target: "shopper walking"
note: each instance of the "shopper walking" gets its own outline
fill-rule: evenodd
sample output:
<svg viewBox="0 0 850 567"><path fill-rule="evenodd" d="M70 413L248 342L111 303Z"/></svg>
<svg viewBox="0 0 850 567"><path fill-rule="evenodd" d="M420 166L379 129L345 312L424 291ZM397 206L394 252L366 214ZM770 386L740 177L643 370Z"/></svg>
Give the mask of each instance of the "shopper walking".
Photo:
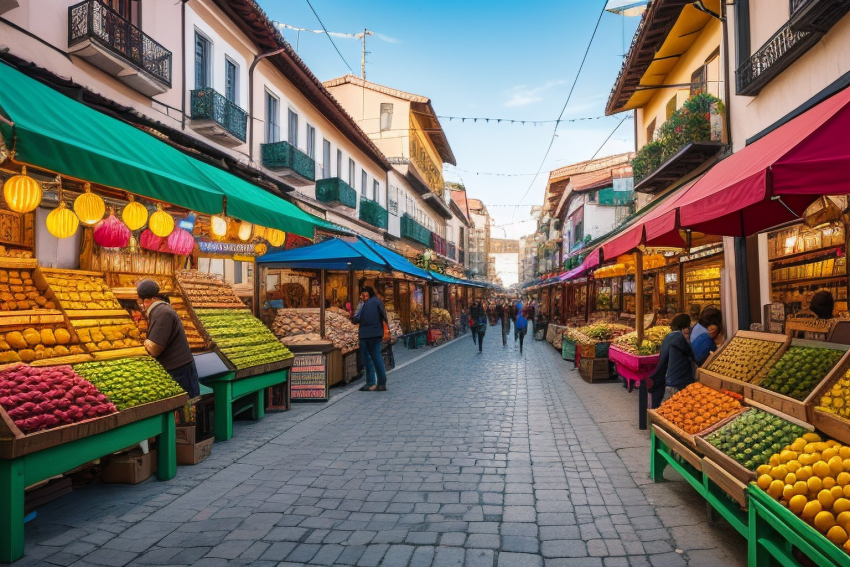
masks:
<svg viewBox="0 0 850 567"><path fill-rule="evenodd" d="M481 301L473 304L470 309L469 320L469 325L471 332L474 344L477 344L478 334L478 321L483 310L481 306Z"/></svg>
<svg viewBox="0 0 850 567"><path fill-rule="evenodd" d="M477 326L478 344L478 348L479 354L482 354L483 341L486 331L488 324L488 317L486 312L482 305L480 311L478 318L476 322Z"/></svg>
<svg viewBox="0 0 850 567"><path fill-rule="evenodd" d="M388 319L384 304L376 295L373 287L367 286L363 290L360 296L361 301L351 321L359 326L360 357L366 367L367 383L359 390L364 391L386 391L386 372L381 352L384 332L384 324L388 324Z"/></svg>
<svg viewBox="0 0 850 567"><path fill-rule="evenodd" d="M521 355L523 351L523 344L525 336L527 332L528 320L524 316L521 310L520 310L516 318L515 324L515 335L518 335L519 341L519 351Z"/></svg>
<svg viewBox="0 0 850 567"><path fill-rule="evenodd" d="M500 323L501 323L502 339L503 347L507 347L507 338L510 332L511 326L511 310L510 306L505 306L502 315Z"/></svg>

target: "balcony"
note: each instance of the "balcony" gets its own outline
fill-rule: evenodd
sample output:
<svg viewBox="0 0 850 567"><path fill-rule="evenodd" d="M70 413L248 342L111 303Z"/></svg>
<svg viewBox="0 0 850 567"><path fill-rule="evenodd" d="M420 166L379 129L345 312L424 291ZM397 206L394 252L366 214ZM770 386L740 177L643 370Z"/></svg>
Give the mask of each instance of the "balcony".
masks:
<svg viewBox="0 0 850 567"><path fill-rule="evenodd" d="M755 96L771 81L780 74L820 40L822 34L816 32L800 31L794 31L788 22L742 65L736 71L736 91L738 95L747 96Z"/></svg>
<svg viewBox="0 0 850 567"><path fill-rule="evenodd" d="M408 215L404 214L401 219L401 237L405 238L426 246L431 246L431 232Z"/></svg>
<svg viewBox="0 0 850 567"><path fill-rule="evenodd" d="M86 0L68 8L68 48L70 53L84 59L140 93L150 97L164 93L171 87L172 63L172 53L147 35L100 0Z"/></svg>
<svg viewBox="0 0 850 567"><path fill-rule="evenodd" d="M359 219L379 229L387 230L388 226L388 211L375 201L361 197L360 202L360 206Z"/></svg>
<svg viewBox="0 0 850 567"><path fill-rule="evenodd" d="M663 189L690 173L719 152L724 146L722 139L722 120L723 110L721 101L708 93L700 93L690 98L658 129L655 139L642 147L632 161L635 192L654 193Z"/></svg>
<svg viewBox="0 0 850 567"><path fill-rule="evenodd" d="M456 245L453 243L449 242L448 244L447 242L447 249L446 256L451 259L454 260L456 259Z"/></svg>
<svg viewBox="0 0 850 567"><path fill-rule="evenodd" d="M199 133L210 138L223 145L231 147L243 144L246 140L247 119L248 115L245 111L212 88L206 88L191 91L191 119L190 126Z"/></svg>
<svg viewBox="0 0 850 567"><path fill-rule="evenodd" d="M850 10L850 0L790 0L790 19L789 23L792 30L825 33Z"/></svg>
<svg viewBox="0 0 850 567"><path fill-rule="evenodd" d="M337 208L356 209L357 203L357 192L337 176L320 180L316 182L316 199L321 202L332 207Z"/></svg>
<svg viewBox="0 0 850 567"><path fill-rule="evenodd" d="M286 141L261 144L262 162L263 166L278 173L288 183L295 186L306 186L315 182L315 160ZM356 208L356 192L351 202L350 208ZM354 192L348 185L339 180L337 180L350 190Z"/></svg>

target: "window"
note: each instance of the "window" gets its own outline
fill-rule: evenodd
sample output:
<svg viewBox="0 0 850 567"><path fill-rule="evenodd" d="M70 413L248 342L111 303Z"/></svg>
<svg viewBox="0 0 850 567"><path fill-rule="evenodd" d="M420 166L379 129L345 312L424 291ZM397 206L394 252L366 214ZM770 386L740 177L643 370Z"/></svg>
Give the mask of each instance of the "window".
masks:
<svg viewBox="0 0 850 567"><path fill-rule="evenodd" d="M337 153L336 174L338 178L342 179L342 153L340 149L339 150L338 148Z"/></svg>
<svg viewBox="0 0 850 567"><path fill-rule="evenodd" d="M267 143L274 143L280 141L279 112L279 99L266 90L266 118L265 141Z"/></svg>
<svg viewBox="0 0 850 567"><path fill-rule="evenodd" d="M196 31L195 34L195 89L203 89L211 86L210 62L211 58L212 45L210 41Z"/></svg>
<svg viewBox="0 0 850 567"><path fill-rule="evenodd" d="M373 200L379 203L380 203L379 192L380 194L380 185L378 181L379 180L373 180Z"/></svg>
<svg viewBox="0 0 850 567"><path fill-rule="evenodd" d="M590 203L596 203L597 201L597 193L595 192L590 192L587 197L587 201Z"/></svg>
<svg viewBox="0 0 850 567"><path fill-rule="evenodd" d="M367 191L368 175L365 170L361 170L361 196L368 197Z"/></svg>
<svg viewBox="0 0 850 567"><path fill-rule="evenodd" d="M316 135L314 127L308 124L306 127L307 130L306 135L306 152L309 157L315 159L315 137Z"/></svg>
<svg viewBox="0 0 850 567"><path fill-rule="evenodd" d="M297 148L298 142L298 115L293 110L289 109L288 114L288 141L292 146Z"/></svg>
<svg viewBox="0 0 850 567"><path fill-rule="evenodd" d="M231 102L237 105L237 87L238 67L233 61L228 58L225 58L225 98Z"/></svg>
<svg viewBox="0 0 850 567"><path fill-rule="evenodd" d="M395 215L399 215L399 202L398 187L393 186L389 186L388 190L387 203L387 208L390 213Z"/></svg>
<svg viewBox="0 0 850 567"><path fill-rule="evenodd" d="M380 103L380 131L391 130L392 125L393 103Z"/></svg>
<svg viewBox="0 0 850 567"><path fill-rule="evenodd" d="M653 141L656 128L656 119L653 119L647 127L646 134L646 143Z"/></svg>
<svg viewBox="0 0 850 567"><path fill-rule="evenodd" d="M104 3L121 16L132 23L136 27L141 28L141 0L103 0Z"/></svg>
<svg viewBox="0 0 850 567"><path fill-rule="evenodd" d="M677 106L677 95L673 95L666 105L665 114L665 120L669 120L669 119L675 111Z"/></svg>
<svg viewBox="0 0 850 567"><path fill-rule="evenodd" d="M329 141L323 138L323 150L322 173L322 177L326 179L331 177L331 145Z"/></svg>
<svg viewBox="0 0 850 567"><path fill-rule="evenodd" d="M706 66L700 66L697 70L693 72L691 76L690 91L689 95L692 96L696 94L706 92L707 88Z"/></svg>
<svg viewBox="0 0 850 567"><path fill-rule="evenodd" d="M349 163L348 183L353 189L355 186L355 163L353 159L349 158Z"/></svg>
<svg viewBox="0 0 850 567"><path fill-rule="evenodd" d="M243 284L243 263L240 261L233 261L234 272L234 276L233 283L236 284Z"/></svg>

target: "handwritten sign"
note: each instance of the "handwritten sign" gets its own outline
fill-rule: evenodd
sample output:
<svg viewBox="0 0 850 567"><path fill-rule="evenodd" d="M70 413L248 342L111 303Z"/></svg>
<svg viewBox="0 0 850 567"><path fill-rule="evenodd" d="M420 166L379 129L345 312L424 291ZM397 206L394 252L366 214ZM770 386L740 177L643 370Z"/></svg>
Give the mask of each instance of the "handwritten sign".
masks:
<svg viewBox="0 0 850 567"><path fill-rule="evenodd" d="M326 401L328 397L327 361L325 353L297 353L290 371L291 387L291 401Z"/></svg>

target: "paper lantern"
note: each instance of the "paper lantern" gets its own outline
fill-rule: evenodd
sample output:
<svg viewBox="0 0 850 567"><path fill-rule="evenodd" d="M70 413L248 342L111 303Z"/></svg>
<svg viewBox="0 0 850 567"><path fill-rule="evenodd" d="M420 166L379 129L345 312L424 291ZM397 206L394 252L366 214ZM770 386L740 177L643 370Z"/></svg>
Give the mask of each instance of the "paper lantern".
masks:
<svg viewBox="0 0 850 567"><path fill-rule="evenodd" d="M254 230L253 231L254 237L259 238L265 238L266 229L263 227L258 225L254 225Z"/></svg>
<svg viewBox="0 0 850 567"><path fill-rule="evenodd" d="M228 228L228 221L227 217L220 215L210 216L210 227L211 235L218 238L222 238L226 236Z"/></svg>
<svg viewBox="0 0 850 567"><path fill-rule="evenodd" d="M85 225L92 226L102 220L106 210L106 205L101 197L91 192L90 184L86 183L84 193L78 196L74 202L74 211L81 222Z"/></svg>
<svg viewBox="0 0 850 567"><path fill-rule="evenodd" d="M57 208L50 212L46 219L46 225L49 232L54 236L58 238L66 238L74 235L79 225L79 218L70 210L66 206L63 200Z"/></svg>
<svg viewBox="0 0 850 567"><path fill-rule="evenodd" d="M265 237L268 242L274 247L280 247L285 241L286 237L286 233L280 230L267 228L265 231Z"/></svg>
<svg viewBox="0 0 850 567"><path fill-rule="evenodd" d="M3 190L5 200L9 208L13 211L20 213L25 213L30 212L36 209L41 201L42 197L42 191L41 184L31 177L26 174L26 166L23 166L21 174L13 176L4 183Z"/></svg>
<svg viewBox="0 0 850 567"><path fill-rule="evenodd" d="M195 245L195 241L191 233L181 228L176 228L167 238L167 245L169 252L181 256L186 256L191 255Z"/></svg>
<svg viewBox="0 0 850 567"><path fill-rule="evenodd" d="M267 247L265 243L260 243L255 245L254 249L255 253L259 256L265 255L267 251Z"/></svg>
<svg viewBox="0 0 850 567"><path fill-rule="evenodd" d="M110 211L109 216L96 224L93 233L93 239L95 243L104 248L123 248L128 245L131 235L130 229L125 225L114 215L114 211Z"/></svg>
<svg viewBox="0 0 850 567"><path fill-rule="evenodd" d="M126 225L132 232L140 229L145 225L148 220L148 209L142 204L133 200L133 196L130 196L130 201L124 208L121 213L122 219Z"/></svg>
<svg viewBox="0 0 850 567"><path fill-rule="evenodd" d="M140 240L140 244L141 248L151 251L159 252L162 251L166 251L167 247L167 243L166 239L155 235L150 229L146 229L141 233Z"/></svg>
<svg viewBox="0 0 850 567"><path fill-rule="evenodd" d="M238 232L238 237L241 241L246 242L251 239L253 232L253 225L245 221L241 221L240 226Z"/></svg>
<svg viewBox="0 0 850 567"><path fill-rule="evenodd" d="M163 211L161 205L157 204L157 210L150 216L149 225L150 230L156 235L164 238L171 234L174 229L175 223L173 217L167 213Z"/></svg>

